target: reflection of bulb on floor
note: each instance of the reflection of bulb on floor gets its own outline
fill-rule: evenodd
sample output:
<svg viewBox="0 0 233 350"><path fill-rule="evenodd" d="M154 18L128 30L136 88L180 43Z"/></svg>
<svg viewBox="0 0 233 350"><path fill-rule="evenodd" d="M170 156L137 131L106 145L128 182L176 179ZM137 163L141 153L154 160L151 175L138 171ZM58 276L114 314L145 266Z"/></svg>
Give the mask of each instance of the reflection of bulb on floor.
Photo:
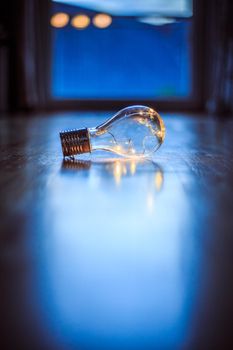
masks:
<svg viewBox="0 0 233 350"><path fill-rule="evenodd" d="M159 191L160 191L161 188L163 183L163 173L161 171L157 171L155 175L155 186L158 192Z"/></svg>
<svg viewBox="0 0 233 350"><path fill-rule="evenodd" d="M154 208L154 203L155 205L154 200L154 196L152 192L148 192L146 200L147 206L149 212L152 212Z"/></svg>
<svg viewBox="0 0 233 350"><path fill-rule="evenodd" d="M115 165L114 163L113 174L117 185L119 185L120 184L123 171L121 162L120 161L116 161Z"/></svg>
<svg viewBox="0 0 233 350"><path fill-rule="evenodd" d="M130 171L131 175L134 175L136 171L136 161L135 160L131 160L130 165Z"/></svg>
<svg viewBox="0 0 233 350"><path fill-rule="evenodd" d="M60 135L63 153L64 156L69 156L89 152L96 150L103 150L112 152L125 157L145 157L149 156L157 150L163 142L165 135L165 127L161 118L157 112L149 107L141 106L130 106L120 111L104 123L95 128L91 128L83 129L61 132Z"/></svg>
<svg viewBox="0 0 233 350"><path fill-rule="evenodd" d="M163 173L159 168L155 173L154 177L154 181L153 186L150 186L148 190L146 201L148 212L151 213L154 211L155 207L155 191L156 193L160 192L161 188L162 188L164 179L163 177Z"/></svg>

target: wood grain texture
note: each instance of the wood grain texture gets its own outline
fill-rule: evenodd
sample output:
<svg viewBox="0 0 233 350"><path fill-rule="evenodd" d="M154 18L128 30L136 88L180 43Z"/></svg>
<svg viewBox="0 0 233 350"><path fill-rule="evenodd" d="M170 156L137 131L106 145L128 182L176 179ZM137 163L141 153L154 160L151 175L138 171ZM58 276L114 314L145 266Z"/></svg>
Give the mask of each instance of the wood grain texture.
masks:
<svg viewBox="0 0 233 350"><path fill-rule="evenodd" d="M76 157L75 162L63 161L58 134L60 130L94 126L107 118L109 113L80 113L72 113L0 119L1 167L0 177L1 209L0 243L1 254L0 289L1 349L196 349L230 349L233 345L232 325L233 321L233 202L232 198L233 178L233 122L229 120L213 119L207 116L169 115L164 116L167 132L164 144L151 161L137 162L105 158L102 154Z"/></svg>

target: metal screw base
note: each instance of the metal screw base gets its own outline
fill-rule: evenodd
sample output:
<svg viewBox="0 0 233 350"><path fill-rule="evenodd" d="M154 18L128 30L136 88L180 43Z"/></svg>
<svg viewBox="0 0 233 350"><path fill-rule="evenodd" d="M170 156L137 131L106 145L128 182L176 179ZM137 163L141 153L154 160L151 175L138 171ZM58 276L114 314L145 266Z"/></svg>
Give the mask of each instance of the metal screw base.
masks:
<svg viewBox="0 0 233 350"><path fill-rule="evenodd" d="M90 142L89 138L89 134L87 128L85 129L72 130L68 131L60 132L60 136L63 154L64 158L66 156L70 156L78 154L86 153L91 152Z"/></svg>

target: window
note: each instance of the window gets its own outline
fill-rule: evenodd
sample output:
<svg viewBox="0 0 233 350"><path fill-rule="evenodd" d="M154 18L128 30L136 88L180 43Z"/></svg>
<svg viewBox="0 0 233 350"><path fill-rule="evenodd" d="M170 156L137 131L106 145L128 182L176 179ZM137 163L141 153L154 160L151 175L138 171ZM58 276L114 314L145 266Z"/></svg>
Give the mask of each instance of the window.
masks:
<svg viewBox="0 0 233 350"><path fill-rule="evenodd" d="M192 2L188 0L173 0L169 1L157 0L68 0L53 1L51 21L52 31L52 83L51 90L53 99L68 99L91 100L105 99L114 100L135 100L140 99L163 100L174 99L185 100L191 98L193 93L193 69L191 33L192 29Z"/></svg>

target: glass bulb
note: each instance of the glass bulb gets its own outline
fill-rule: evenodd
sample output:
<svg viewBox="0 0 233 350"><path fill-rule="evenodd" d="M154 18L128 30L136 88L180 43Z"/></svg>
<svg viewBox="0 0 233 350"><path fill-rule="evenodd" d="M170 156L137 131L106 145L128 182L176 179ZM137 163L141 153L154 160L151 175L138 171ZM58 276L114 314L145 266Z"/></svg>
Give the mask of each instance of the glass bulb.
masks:
<svg viewBox="0 0 233 350"><path fill-rule="evenodd" d="M154 110L145 106L131 106L121 110L108 120L102 124L94 128L88 128L61 132L60 135L63 153L64 156L71 156L97 150L103 150L111 152L121 156L133 158L134 157L147 157L154 153L159 148L163 141L165 136L165 126L159 114Z"/></svg>

